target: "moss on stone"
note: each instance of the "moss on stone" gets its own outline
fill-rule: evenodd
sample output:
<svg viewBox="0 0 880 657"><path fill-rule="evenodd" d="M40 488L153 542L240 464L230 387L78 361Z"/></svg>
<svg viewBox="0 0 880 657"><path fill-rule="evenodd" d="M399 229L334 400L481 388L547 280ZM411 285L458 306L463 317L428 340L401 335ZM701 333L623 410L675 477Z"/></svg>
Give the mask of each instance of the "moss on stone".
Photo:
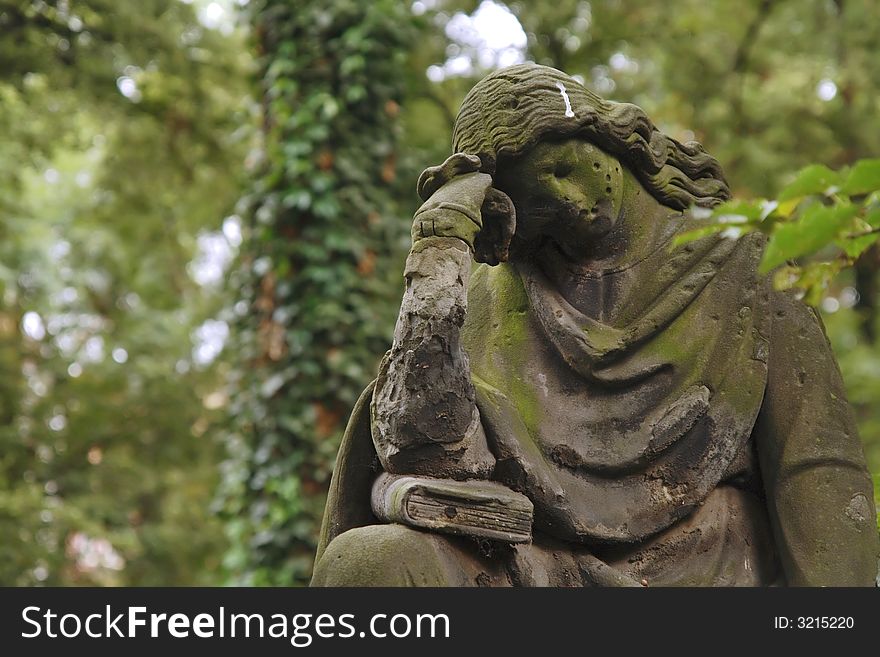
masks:
<svg viewBox="0 0 880 657"><path fill-rule="evenodd" d="M508 262L494 267L482 265L475 270L471 280L468 317L462 332L463 342L471 360L472 372L494 388L503 391L516 408L529 431L534 432L541 420L541 406L534 387L522 377L533 348L527 328L529 303L520 277Z"/></svg>

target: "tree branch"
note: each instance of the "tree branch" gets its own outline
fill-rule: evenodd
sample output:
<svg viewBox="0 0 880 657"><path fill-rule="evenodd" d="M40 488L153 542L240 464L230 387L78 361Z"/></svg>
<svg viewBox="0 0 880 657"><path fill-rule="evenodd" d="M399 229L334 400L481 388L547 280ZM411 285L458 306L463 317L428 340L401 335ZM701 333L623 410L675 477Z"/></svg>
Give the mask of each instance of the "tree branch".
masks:
<svg viewBox="0 0 880 657"><path fill-rule="evenodd" d="M775 0L761 0L756 14L748 26L735 54L732 71L736 73L743 73L746 69L751 51L752 47L763 24L768 17Z"/></svg>

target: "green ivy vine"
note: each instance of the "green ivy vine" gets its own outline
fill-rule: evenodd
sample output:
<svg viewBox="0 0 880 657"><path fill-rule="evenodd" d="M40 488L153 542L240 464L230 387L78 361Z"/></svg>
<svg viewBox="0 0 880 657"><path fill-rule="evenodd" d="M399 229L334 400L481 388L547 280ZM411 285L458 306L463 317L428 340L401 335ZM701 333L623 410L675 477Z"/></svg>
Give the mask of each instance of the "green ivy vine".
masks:
<svg viewBox="0 0 880 657"><path fill-rule="evenodd" d="M385 0L368 2L312 0L260 0L248 5L261 65L262 129L263 146L254 188L241 202L242 213L250 218L249 231L232 285L239 288L235 333L239 360L249 365L230 374L232 427L225 438L230 457L223 466L222 505L232 546L226 558L226 569L239 575L238 583L261 585L303 584L309 580L325 496L339 440L354 401L376 372L379 357L388 348L401 288L399 254L405 252L410 222L394 200L413 195L400 192L397 157L398 117L404 81L401 71L414 38L413 19L407 3Z"/></svg>

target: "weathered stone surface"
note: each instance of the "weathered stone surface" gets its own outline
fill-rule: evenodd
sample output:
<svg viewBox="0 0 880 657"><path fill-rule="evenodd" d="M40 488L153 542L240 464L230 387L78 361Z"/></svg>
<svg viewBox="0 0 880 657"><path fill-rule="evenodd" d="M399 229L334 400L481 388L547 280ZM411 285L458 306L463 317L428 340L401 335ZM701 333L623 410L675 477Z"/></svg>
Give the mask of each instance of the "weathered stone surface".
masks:
<svg viewBox="0 0 880 657"><path fill-rule="evenodd" d="M374 393L367 391L352 415L329 498L314 584L558 586L711 585L873 585L880 556L872 487L838 369L817 314L755 272L764 246L759 235L735 241L716 236L672 249L673 236L694 226L683 210L692 204L711 206L730 196L720 165L696 143L681 144L661 134L638 107L601 100L559 70L525 64L494 73L474 87L462 106L454 132L454 156L421 175L418 191L426 202L413 218L413 248L406 267L407 286L391 350L382 362ZM490 481L526 496L535 505L532 543L480 542L381 523L370 507L370 488L380 472L450 480L463 496ZM381 512L383 518L417 524L403 515ZM390 572L393 563L404 563L404 578ZM485 263L471 273L471 258Z"/></svg>

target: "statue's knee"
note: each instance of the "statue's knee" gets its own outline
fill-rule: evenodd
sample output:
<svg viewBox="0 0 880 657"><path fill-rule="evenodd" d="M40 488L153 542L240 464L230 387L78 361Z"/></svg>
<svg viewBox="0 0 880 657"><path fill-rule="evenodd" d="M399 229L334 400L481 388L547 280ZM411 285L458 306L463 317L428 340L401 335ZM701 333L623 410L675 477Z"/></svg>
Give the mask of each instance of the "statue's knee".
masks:
<svg viewBox="0 0 880 657"><path fill-rule="evenodd" d="M311 586L450 586L448 570L439 552L437 544L439 537L396 524L374 525L352 529L338 536L329 543L320 560L316 564Z"/></svg>

